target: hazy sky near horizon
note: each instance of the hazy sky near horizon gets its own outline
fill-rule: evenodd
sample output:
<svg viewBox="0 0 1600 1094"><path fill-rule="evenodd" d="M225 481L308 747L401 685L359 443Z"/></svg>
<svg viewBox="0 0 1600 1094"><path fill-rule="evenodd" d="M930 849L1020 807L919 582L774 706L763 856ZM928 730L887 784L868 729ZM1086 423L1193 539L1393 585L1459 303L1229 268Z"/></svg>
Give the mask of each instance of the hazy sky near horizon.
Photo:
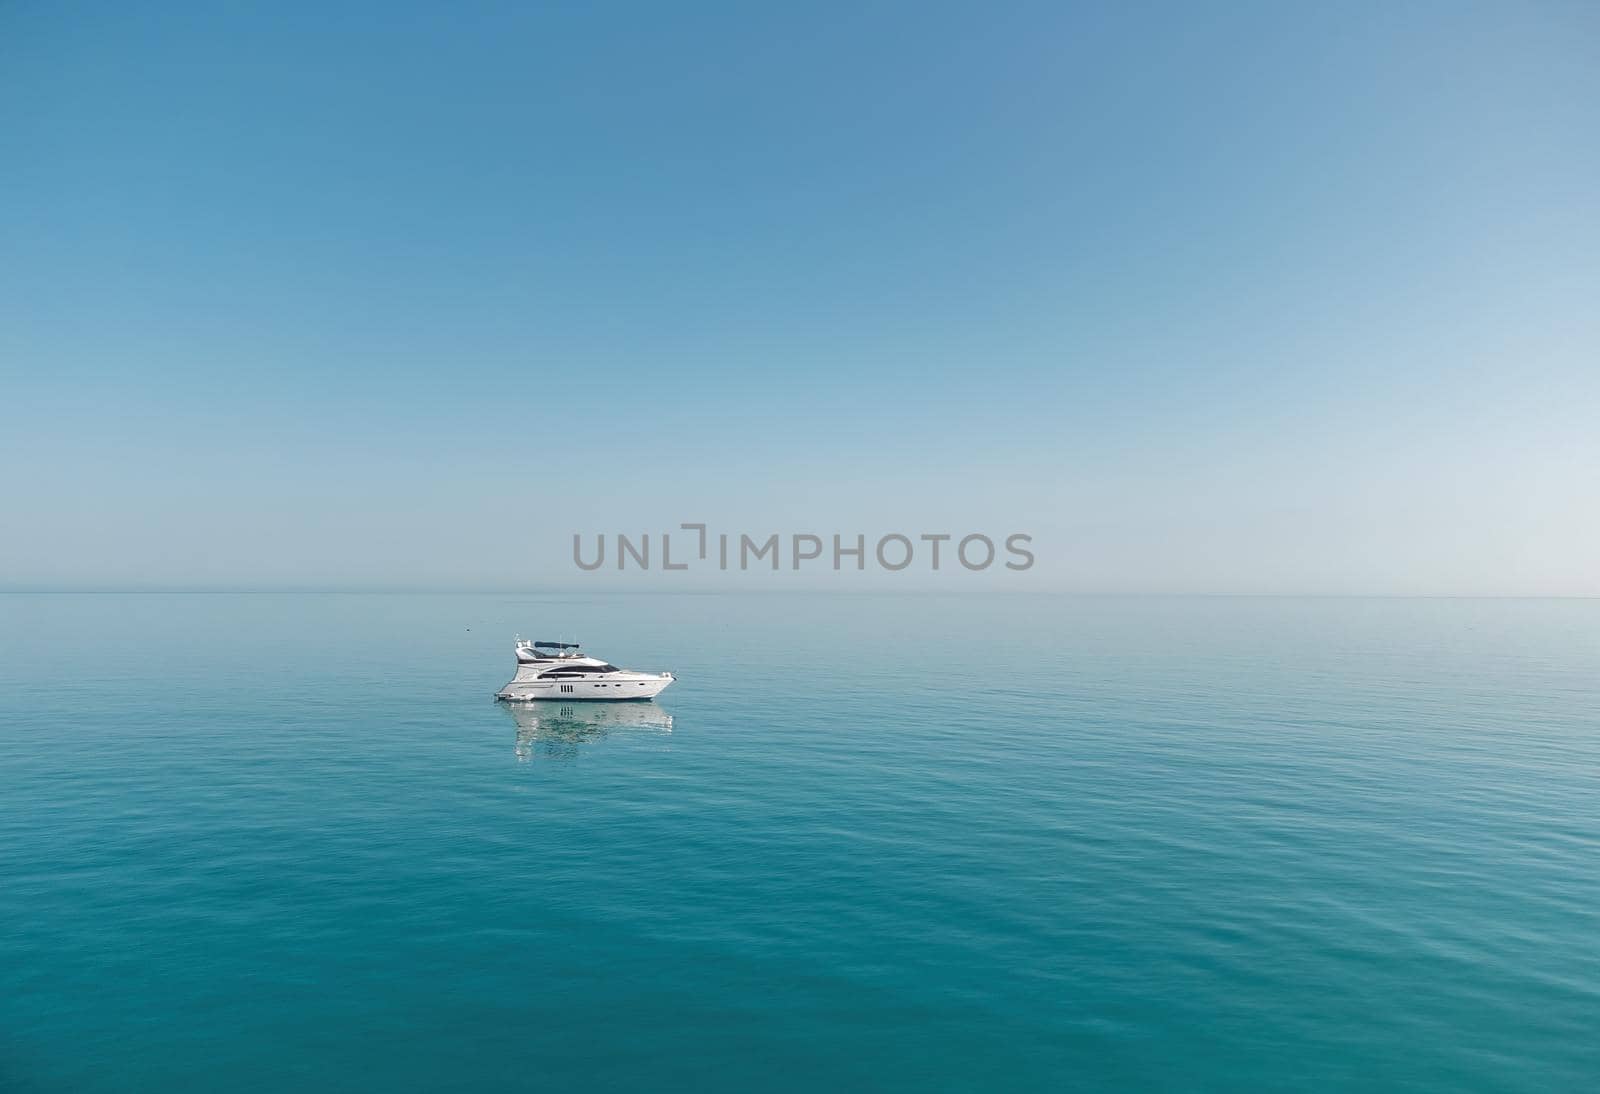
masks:
<svg viewBox="0 0 1600 1094"><path fill-rule="evenodd" d="M573 532L658 532L695 519L732 532L1031 532L1039 562L1029 574L816 575L816 584L1170 592L1600 595L1600 8L1582 3L1237 4L459 5L6 4L0 15L0 588L299 587L724 587L721 575L586 575L570 562ZM788 571L739 583L795 585Z"/></svg>

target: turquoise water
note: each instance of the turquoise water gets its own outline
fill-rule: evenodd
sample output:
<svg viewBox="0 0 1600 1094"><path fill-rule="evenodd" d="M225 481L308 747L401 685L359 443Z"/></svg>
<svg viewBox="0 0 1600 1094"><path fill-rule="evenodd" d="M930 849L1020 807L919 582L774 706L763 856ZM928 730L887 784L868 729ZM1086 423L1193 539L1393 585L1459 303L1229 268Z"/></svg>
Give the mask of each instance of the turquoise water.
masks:
<svg viewBox="0 0 1600 1094"><path fill-rule="evenodd" d="M315 1090L1588 1090L1600 1079L1600 601L1123 599L1065 597L0 595L0 1087L22 1091ZM538 638L576 634L615 664L677 671L681 681L654 707L574 706L518 714L490 697L511 675L515 631Z"/></svg>

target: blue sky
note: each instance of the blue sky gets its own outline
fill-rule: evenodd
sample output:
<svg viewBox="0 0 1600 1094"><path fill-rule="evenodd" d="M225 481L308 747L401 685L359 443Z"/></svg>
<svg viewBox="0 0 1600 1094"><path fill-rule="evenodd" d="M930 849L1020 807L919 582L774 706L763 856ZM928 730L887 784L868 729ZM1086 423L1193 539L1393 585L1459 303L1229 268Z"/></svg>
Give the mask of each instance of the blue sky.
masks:
<svg viewBox="0 0 1600 1094"><path fill-rule="evenodd" d="M693 519L739 531L1030 531L1041 562L1027 575L866 575L856 581L1084 591L1600 595L1600 34L1598 10L1580 3L1276 5L481 5L176 3L157 6L12 4L0 9L0 500L0 587L672 587L673 576L579 574L569 561L572 532L654 531Z"/></svg>

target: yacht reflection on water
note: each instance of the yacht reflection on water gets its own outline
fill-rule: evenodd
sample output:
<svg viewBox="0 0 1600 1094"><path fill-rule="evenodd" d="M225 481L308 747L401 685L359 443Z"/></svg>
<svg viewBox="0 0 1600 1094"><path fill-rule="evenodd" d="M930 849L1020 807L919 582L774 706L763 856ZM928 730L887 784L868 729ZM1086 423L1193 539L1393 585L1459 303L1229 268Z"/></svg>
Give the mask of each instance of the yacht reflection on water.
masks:
<svg viewBox="0 0 1600 1094"><path fill-rule="evenodd" d="M518 762L529 762L536 752L550 759L575 759L581 745L601 740L615 732L636 732L663 735L672 733L673 718L654 703L584 703L568 705L546 702L503 704L517 724L515 752Z"/></svg>

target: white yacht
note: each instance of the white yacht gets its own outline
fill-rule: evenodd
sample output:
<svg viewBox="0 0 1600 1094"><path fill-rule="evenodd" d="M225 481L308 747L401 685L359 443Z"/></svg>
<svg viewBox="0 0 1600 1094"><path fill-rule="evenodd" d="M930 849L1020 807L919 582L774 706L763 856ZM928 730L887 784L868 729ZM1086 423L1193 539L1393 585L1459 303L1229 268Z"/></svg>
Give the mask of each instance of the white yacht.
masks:
<svg viewBox="0 0 1600 1094"><path fill-rule="evenodd" d="M559 700L651 700L676 680L672 673L646 673L623 669L583 654L577 643L535 642L518 639L516 643L517 672L514 678L497 693L496 699L512 701L548 699Z"/></svg>

